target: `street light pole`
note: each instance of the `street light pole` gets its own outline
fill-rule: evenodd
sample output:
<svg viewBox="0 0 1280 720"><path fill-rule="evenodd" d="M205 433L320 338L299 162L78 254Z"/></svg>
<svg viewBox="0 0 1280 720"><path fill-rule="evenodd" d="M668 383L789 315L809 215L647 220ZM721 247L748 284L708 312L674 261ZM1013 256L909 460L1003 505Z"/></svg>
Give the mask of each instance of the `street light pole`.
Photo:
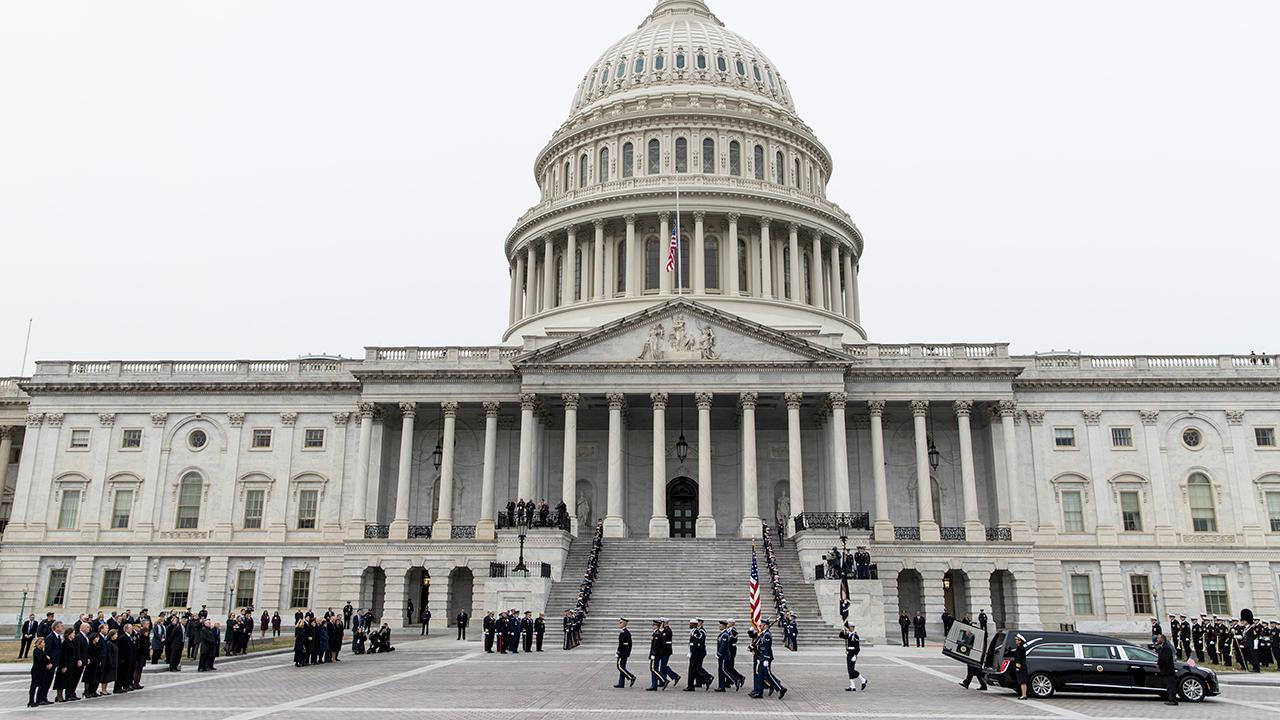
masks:
<svg viewBox="0 0 1280 720"><path fill-rule="evenodd" d="M22 599L20 609L17 618L17 627L15 639L21 639L21 633L24 620L23 617L25 613L25 605L28 593L28 589L24 587L22 591Z"/></svg>
<svg viewBox="0 0 1280 720"><path fill-rule="evenodd" d="M524 549L527 533L527 527L522 521L518 525L518 537L520 545L519 556L518 562L513 572L525 571L527 573L529 569L525 566L524 557Z"/></svg>

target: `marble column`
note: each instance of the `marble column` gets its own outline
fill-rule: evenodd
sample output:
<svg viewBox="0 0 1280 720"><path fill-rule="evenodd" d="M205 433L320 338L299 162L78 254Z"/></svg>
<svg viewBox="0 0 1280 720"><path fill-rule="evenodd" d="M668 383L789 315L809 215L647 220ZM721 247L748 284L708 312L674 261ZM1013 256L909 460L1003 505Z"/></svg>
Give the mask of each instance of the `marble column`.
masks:
<svg viewBox="0 0 1280 720"><path fill-rule="evenodd" d="M455 456L456 417L460 404L455 401L446 401L441 403L443 419L442 443L442 455L439 484L439 506L436 513L436 520L433 524L432 537L438 539L450 539L452 532L452 518L453 488Z"/></svg>
<svg viewBox="0 0 1280 720"><path fill-rule="evenodd" d="M622 538L627 536L628 532L623 513L622 408L626 397L620 393L611 393L606 395L609 413L608 436L607 491L607 512L604 522L604 536L614 538Z"/></svg>
<svg viewBox="0 0 1280 720"><path fill-rule="evenodd" d="M802 277L803 264L799 246L798 234L799 225L791 222L788 226L789 234L789 249L790 261L789 276L790 288L789 299L794 302L804 302L804 297Z"/></svg>
<svg viewBox="0 0 1280 720"><path fill-rule="evenodd" d="M812 306L819 308L824 308L824 288L823 239L820 231L814 230L812 234L811 265L811 280Z"/></svg>
<svg viewBox="0 0 1280 720"><path fill-rule="evenodd" d="M495 538L494 505L496 456L498 417L500 403L495 401L485 401L483 405L485 412L485 431L480 514L476 527L476 538L482 540Z"/></svg>
<svg viewBox="0 0 1280 720"><path fill-rule="evenodd" d="M520 394L521 418L519 449L519 463L517 479L517 499L528 500L532 498L533 488L533 481L535 414L537 395L530 393Z"/></svg>
<svg viewBox="0 0 1280 720"><path fill-rule="evenodd" d="M756 444L755 412L758 400L758 394L753 392L740 393L739 400L742 412L742 456L741 460L743 501L742 506L742 518L738 536L745 538L759 538L762 533L761 519L759 515Z"/></svg>
<svg viewBox="0 0 1280 720"><path fill-rule="evenodd" d="M886 542L894 540L894 527L890 519L885 462L883 427L883 418L886 402L882 400L869 400L867 404L870 417L871 443L871 457L874 491L874 532L876 541Z"/></svg>
<svg viewBox="0 0 1280 720"><path fill-rule="evenodd" d="M856 308L854 294L854 272L851 252L843 252L841 256L844 278L844 313L845 317L856 320Z"/></svg>
<svg viewBox="0 0 1280 720"><path fill-rule="evenodd" d="M635 214L626 214L624 218L626 224L625 233L625 266L622 270L625 277L625 297L632 297L639 294L637 287L638 281L636 254L636 248L635 229L637 217Z"/></svg>
<svg viewBox="0 0 1280 720"><path fill-rule="evenodd" d="M555 308L555 294L556 290L555 281L554 239L550 236L544 236L543 255L542 297L541 310L547 311Z"/></svg>
<svg viewBox="0 0 1280 720"><path fill-rule="evenodd" d="M728 247L722 247L722 257L728 260L728 274L726 286L728 295L740 295L739 279L738 228L739 213L727 213L728 227Z"/></svg>
<svg viewBox="0 0 1280 720"><path fill-rule="evenodd" d="M570 225L567 230L566 250L564 256L564 269L560 281L562 285L561 290L561 306L566 306L575 303L577 299L576 289L577 283L577 263L578 245L576 235L576 226Z"/></svg>
<svg viewBox="0 0 1280 720"><path fill-rule="evenodd" d="M672 295L674 284L674 273L666 271L666 261L671 234L670 219L670 212L663 211L659 213L659 256L658 263L659 285L659 294ZM643 266L647 268L647 258Z"/></svg>
<svg viewBox="0 0 1280 720"><path fill-rule="evenodd" d="M848 464L847 437L845 419L847 396L845 392L832 392L829 396L832 409L833 469L835 488L834 498L837 513L851 513L851 503Z"/></svg>
<svg viewBox="0 0 1280 720"><path fill-rule="evenodd" d="M850 276L849 285L851 289L848 291L851 302L849 316L855 323L860 323L860 302L858 290L858 276L860 268L855 258Z"/></svg>
<svg viewBox="0 0 1280 720"><path fill-rule="evenodd" d="M561 498L569 512L571 533L576 535L578 531L576 513L576 491L577 427L577 413L580 396L576 393L562 393L564 405L564 444L562 460L562 477Z"/></svg>
<svg viewBox="0 0 1280 720"><path fill-rule="evenodd" d="M926 421L930 403L926 400L912 400L911 405L914 427L918 514L918 523L921 541L940 541L939 526L934 517L931 489L931 471L928 460L928 438Z"/></svg>
<svg viewBox="0 0 1280 720"><path fill-rule="evenodd" d="M838 314L842 312L840 308L841 303L840 294L838 249L833 242L831 249L827 254L828 258L826 265L828 274L826 283L827 299L827 309Z"/></svg>
<svg viewBox="0 0 1280 720"><path fill-rule="evenodd" d="M790 513L785 522L786 531L790 536L795 534L795 517L804 513L804 497L802 455L800 424L800 409L804 394L797 392L791 392L784 395L787 409L788 433L788 462ZM796 255L792 254L793 270L794 268ZM793 283L796 276L792 273ZM792 239L796 238L793 232Z"/></svg>
<svg viewBox="0 0 1280 720"><path fill-rule="evenodd" d="M605 245L604 234L605 220L596 218L593 222L594 232L594 247L593 258L594 272L593 276L594 284L593 296L595 300L603 300L605 295ZM584 296L587 294L584 287Z"/></svg>
<svg viewBox="0 0 1280 720"><path fill-rule="evenodd" d="M666 495L667 472L666 465L665 409L668 401L668 393L656 392L650 395L653 407L652 460L652 513L649 525L649 538L670 538L670 524L667 516Z"/></svg>
<svg viewBox="0 0 1280 720"><path fill-rule="evenodd" d="M695 393L695 400L698 412L698 479L699 510L696 522L696 536L702 538L711 538L716 536L717 529L712 507L713 497L713 486L711 442L711 425L710 416L713 394L708 392Z"/></svg>
<svg viewBox="0 0 1280 720"><path fill-rule="evenodd" d="M953 403L954 410L957 417L960 451L964 517L964 526L966 530L966 540L970 542L985 542L985 527L981 521L979 513L976 485L976 474L974 464L970 418L973 405L972 400L958 400Z"/></svg>
<svg viewBox="0 0 1280 720"><path fill-rule="evenodd" d="M1015 417L1017 410L1016 402L1012 400L1003 400L998 403L998 412L1001 420L1006 481L1008 490L1009 528L1014 541L1023 542L1030 539L1030 525L1027 519L1027 508L1023 506L1018 470L1015 425Z"/></svg>
<svg viewBox="0 0 1280 720"><path fill-rule="evenodd" d="M770 231L771 217L760 217L760 297L767 299L772 299L772 244L770 240Z"/></svg>
<svg viewBox="0 0 1280 720"><path fill-rule="evenodd" d="M515 324L520 318L520 310L522 305L521 288L523 269L523 262L520 255L517 253L512 267L511 276L511 286L509 302L509 324Z"/></svg>
<svg viewBox="0 0 1280 720"><path fill-rule="evenodd" d="M690 283L695 294L705 294L705 259L706 255L705 250L704 228L705 211L698 210L693 213L695 221L695 225L693 249L693 255L690 259Z"/></svg>
<svg viewBox="0 0 1280 720"><path fill-rule="evenodd" d="M537 295L536 256L534 248L534 240L530 240L526 245L525 258L525 284L524 317L528 317L538 312Z"/></svg>
<svg viewBox="0 0 1280 720"><path fill-rule="evenodd" d="M410 493L413 446L413 433L416 414L416 402L400 402L399 406L402 412L402 423L397 482L397 490L394 519L389 528L389 539L408 539Z"/></svg>
<svg viewBox="0 0 1280 720"><path fill-rule="evenodd" d="M12 450L12 438L15 428L8 426L0 426L0 491L3 491L7 478L7 473L10 462L10 457Z"/></svg>

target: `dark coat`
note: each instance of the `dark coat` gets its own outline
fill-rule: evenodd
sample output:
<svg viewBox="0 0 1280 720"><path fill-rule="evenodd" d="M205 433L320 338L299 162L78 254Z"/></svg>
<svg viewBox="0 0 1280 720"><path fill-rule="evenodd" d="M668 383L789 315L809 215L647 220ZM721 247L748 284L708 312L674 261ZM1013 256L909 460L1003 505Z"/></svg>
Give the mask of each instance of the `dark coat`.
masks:
<svg viewBox="0 0 1280 720"><path fill-rule="evenodd" d="M118 667L118 648L116 643L109 641L104 641L101 644L99 683L114 683L116 679Z"/></svg>
<svg viewBox="0 0 1280 720"><path fill-rule="evenodd" d="M1172 675L1175 670L1173 646L1171 642L1167 641L1160 645L1158 652L1158 671L1160 675Z"/></svg>

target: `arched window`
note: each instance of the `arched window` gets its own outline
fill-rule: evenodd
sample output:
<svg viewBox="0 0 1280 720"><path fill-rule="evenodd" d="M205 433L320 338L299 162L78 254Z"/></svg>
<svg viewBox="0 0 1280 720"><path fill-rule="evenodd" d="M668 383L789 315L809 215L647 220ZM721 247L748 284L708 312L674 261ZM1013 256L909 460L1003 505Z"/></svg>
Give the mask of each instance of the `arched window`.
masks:
<svg viewBox="0 0 1280 720"><path fill-rule="evenodd" d="M804 303L812 303L812 268L810 255L806 253L803 258L802 273L803 291L801 294Z"/></svg>
<svg viewBox="0 0 1280 720"><path fill-rule="evenodd" d="M627 265L626 246L624 242L619 241L616 245L616 251L615 266L616 276L615 291L618 293L625 293L626 287Z"/></svg>
<svg viewBox="0 0 1280 720"><path fill-rule="evenodd" d="M754 162L754 177L758 180L764 180L765 175L764 162L764 150L762 146L758 144L754 146L753 158Z"/></svg>
<svg viewBox="0 0 1280 720"><path fill-rule="evenodd" d="M660 71L664 70L665 66L665 57L662 52L658 52L655 56L654 63L654 68L656 71Z"/></svg>
<svg viewBox="0 0 1280 720"><path fill-rule="evenodd" d="M609 67L605 66L602 71L601 76L601 82L602 86L608 82L609 76Z"/></svg>
<svg viewBox="0 0 1280 720"><path fill-rule="evenodd" d="M722 73L727 72L727 62L725 58L721 55L716 58L717 69Z"/></svg>
<svg viewBox="0 0 1280 720"><path fill-rule="evenodd" d="M560 306L562 293L559 291L565 286L564 259L563 254L557 253L555 256L555 276L554 274L555 284L553 288L547 288L546 291L551 293L552 307L556 307Z"/></svg>
<svg viewBox="0 0 1280 720"><path fill-rule="evenodd" d="M746 241L739 238L737 251L738 255L738 284L739 292L745 294L749 293L750 289L748 283L749 272L748 271L748 250Z"/></svg>
<svg viewBox="0 0 1280 720"><path fill-rule="evenodd" d="M783 265L782 269L784 292L785 296L791 300L795 300L791 286L791 264L792 260L789 247L784 245L782 252L783 258Z"/></svg>
<svg viewBox="0 0 1280 720"><path fill-rule="evenodd" d="M1198 472L1191 475L1187 482L1188 499L1191 512L1193 531L1198 532L1217 532L1217 526L1216 509L1213 494L1213 488L1208 478L1203 474Z"/></svg>
<svg viewBox="0 0 1280 720"><path fill-rule="evenodd" d="M696 56L696 66L698 70L707 70L707 59L705 54L699 51Z"/></svg>
<svg viewBox="0 0 1280 720"><path fill-rule="evenodd" d="M746 77L746 69L745 65L741 59L735 61L737 73L739 76Z"/></svg>
<svg viewBox="0 0 1280 720"><path fill-rule="evenodd" d="M632 142L626 142L623 147L622 154L622 160L621 177L628 178L633 176L634 168L635 164L634 159L634 148Z"/></svg>
<svg viewBox="0 0 1280 720"><path fill-rule="evenodd" d="M588 155L584 153L580 158L578 177L578 187L581 188L585 187L587 181L588 171L588 164L589 160Z"/></svg>
<svg viewBox="0 0 1280 720"><path fill-rule="evenodd" d="M799 159L795 159L793 163L794 183L797 188L801 188L801 168Z"/></svg>
<svg viewBox="0 0 1280 720"><path fill-rule="evenodd" d="M752 66L753 74L756 82L762 84L763 80L759 66L753 62Z"/></svg>
<svg viewBox="0 0 1280 720"><path fill-rule="evenodd" d="M779 184L785 184L785 165L782 151L777 151L775 155L775 164L776 182Z"/></svg>
<svg viewBox="0 0 1280 720"><path fill-rule="evenodd" d="M634 64L634 75L640 75L644 73L645 69L645 60L643 56L640 56L635 59Z"/></svg>
<svg viewBox="0 0 1280 720"><path fill-rule="evenodd" d="M773 74L771 70L766 69L766 72L768 83L770 90L774 90L774 83Z"/></svg>
<svg viewBox="0 0 1280 720"><path fill-rule="evenodd" d="M198 472L188 472L182 478L179 485L175 525L176 529L193 529L198 528L203 490L203 478Z"/></svg>
<svg viewBox="0 0 1280 720"><path fill-rule="evenodd" d="M616 71L615 76L618 80L624 79L626 75L626 68L627 70L625 58L618 63Z"/></svg>
<svg viewBox="0 0 1280 720"><path fill-rule="evenodd" d="M602 147L599 152L599 158L597 172L597 176L598 182L607 182L610 178L609 147Z"/></svg>
<svg viewBox="0 0 1280 720"><path fill-rule="evenodd" d="M570 163L566 161L563 168L563 177L562 188L565 193L570 189L570 179L571 167Z"/></svg>
<svg viewBox="0 0 1280 720"><path fill-rule="evenodd" d="M741 160L740 143L735 140L730 142L729 151L729 166L730 176L741 176Z"/></svg>
<svg viewBox="0 0 1280 720"><path fill-rule="evenodd" d="M684 173L688 172L688 143L686 138L678 137L675 141L675 150L676 154L675 163L675 169L677 173Z"/></svg>
<svg viewBox="0 0 1280 720"><path fill-rule="evenodd" d="M647 153L647 174L658 174L660 171L660 145L658 139L652 139L648 142Z"/></svg>
<svg viewBox="0 0 1280 720"><path fill-rule="evenodd" d="M685 69L686 65L685 53L681 52L676 55L675 62L675 67L677 70L681 70Z"/></svg>
<svg viewBox="0 0 1280 720"><path fill-rule="evenodd" d="M660 245L656 237L651 236L644 241L645 264L644 269L644 290L655 290L659 289L660 255Z"/></svg>
<svg viewBox="0 0 1280 720"><path fill-rule="evenodd" d="M720 265L719 242L717 236L707 236L704 240L704 284L707 289L720 289Z"/></svg>
<svg viewBox="0 0 1280 720"><path fill-rule="evenodd" d="M709 174L715 172L715 141L711 138L704 138L702 145L702 172Z"/></svg>
<svg viewBox="0 0 1280 720"><path fill-rule="evenodd" d="M594 86L596 80L596 76L594 72L587 78L587 94L588 96L593 92Z"/></svg>

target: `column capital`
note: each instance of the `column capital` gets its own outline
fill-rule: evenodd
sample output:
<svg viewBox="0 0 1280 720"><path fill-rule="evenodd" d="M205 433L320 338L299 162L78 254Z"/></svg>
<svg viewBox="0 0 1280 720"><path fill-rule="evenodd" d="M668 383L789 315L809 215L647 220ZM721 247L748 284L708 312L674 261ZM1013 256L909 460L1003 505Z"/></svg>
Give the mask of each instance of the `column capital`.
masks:
<svg viewBox="0 0 1280 720"><path fill-rule="evenodd" d="M0 439L4 439L12 437L13 428L9 426L4 425L0 425Z"/></svg>
<svg viewBox="0 0 1280 720"><path fill-rule="evenodd" d="M698 409L710 409L714 395L710 392L697 392L695 395L695 402Z"/></svg>
<svg viewBox="0 0 1280 720"><path fill-rule="evenodd" d="M870 416L877 417L883 416L887 403L883 400L867 400L867 406Z"/></svg>
<svg viewBox="0 0 1280 720"><path fill-rule="evenodd" d="M1038 426L1043 424L1045 414L1045 410L1027 409L1024 413L1030 424ZM1154 422L1150 423L1145 423L1145 417L1144 420L1144 424L1154 424Z"/></svg>
<svg viewBox="0 0 1280 720"><path fill-rule="evenodd" d="M440 403L443 416L447 418L456 417L460 403L457 401L444 401Z"/></svg>
<svg viewBox="0 0 1280 720"><path fill-rule="evenodd" d="M399 407L402 413L403 417L411 418L416 416L417 403L413 401L399 402Z"/></svg>
<svg viewBox="0 0 1280 720"><path fill-rule="evenodd" d="M1140 410L1139 413L1141 421L1144 425L1157 425L1159 418L1159 410Z"/></svg>
<svg viewBox="0 0 1280 720"><path fill-rule="evenodd" d="M64 413L58 412L51 412L44 415L45 419L51 427L61 427L64 419Z"/></svg>
<svg viewBox="0 0 1280 720"><path fill-rule="evenodd" d="M972 410L974 404L972 400L963 399L954 401L953 406L954 411L957 417L970 417Z"/></svg>
<svg viewBox="0 0 1280 720"><path fill-rule="evenodd" d="M532 411L537 404L538 396L532 393L523 393L518 396L522 411Z"/></svg>
<svg viewBox="0 0 1280 720"><path fill-rule="evenodd" d="M359 402L357 405L357 413L362 419L366 417L373 417L376 411L376 404L372 402Z"/></svg>
<svg viewBox="0 0 1280 720"><path fill-rule="evenodd" d="M1002 417L1012 417L1016 415L1017 409L1017 403L1013 400L1001 400L996 407L998 414Z"/></svg>
<svg viewBox="0 0 1280 720"><path fill-rule="evenodd" d="M671 216L671 212L665 210L658 213L659 220L662 222L668 222Z"/></svg>
<svg viewBox="0 0 1280 720"><path fill-rule="evenodd" d="M809 235L812 240L816 240L820 241L824 239L825 235L820 228L810 228Z"/></svg>
<svg viewBox="0 0 1280 720"><path fill-rule="evenodd" d="M609 393L605 395L610 410L621 410L625 402L625 395L621 393Z"/></svg>
<svg viewBox="0 0 1280 720"><path fill-rule="evenodd" d="M286 426L291 426L295 425L298 417L298 412L287 411L280 413L281 423Z"/></svg>
<svg viewBox="0 0 1280 720"><path fill-rule="evenodd" d="M928 414L930 405L929 401L925 400L911 400L910 405L912 411L913 417L924 417Z"/></svg>
<svg viewBox="0 0 1280 720"><path fill-rule="evenodd" d="M760 225L763 227L768 227L771 223L773 219L769 216L761 216L759 219Z"/></svg>
<svg viewBox="0 0 1280 720"><path fill-rule="evenodd" d="M833 392L828 394L828 399L833 409L841 411L845 409L847 401L847 393L843 392Z"/></svg>
<svg viewBox="0 0 1280 720"><path fill-rule="evenodd" d="M577 227L577 223L571 223L566 226L565 231L567 236L571 238L576 237Z"/></svg>
<svg viewBox="0 0 1280 720"><path fill-rule="evenodd" d="M755 409L758 401L758 393L754 392L744 392L739 394L739 405L746 409Z"/></svg>
<svg viewBox="0 0 1280 720"><path fill-rule="evenodd" d="M727 222L731 223L736 224L740 217L740 213L736 212L731 212L726 214Z"/></svg>
<svg viewBox="0 0 1280 720"><path fill-rule="evenodd" d="M245 412L233 411L226 414L229 426L236 427L242 426L245 418Z"/></svg>
<svg viewBox="0 0 1280 720"><path fill-rule="evenodd" d="M706 212L702 210L695 210L693 214L695 221L701 221L705 218Z"/></svg>
<svg viewBox="0 0 1280 720"><path fill-rule="evenodd" d="M1099 424L1102 411L1098 410L1082 410L1082 416L1086 425L1097 425Z"/></svg>
<svg viewBox="0 0 1280 720"><path fill-rule="evenodd" d="M149 416L154 427L165 427L168 417L168 412L152 412Z"/></svg>
<svg viewBox="0 0 1280 720"><path fill-rule="evenodd" d="M623 218L625 222L629 226L633 226L636 222L638 216L634 213L624 214Z"/></svg>
<svg viewBox="0 0 1280 720"><path fill-rule="evenodd" d="M657 410L665 409L668 402L669 397L668 393L662 392L655 392L650 394L654 409Z"/></svg>
<svg viewBox="0 0 1280 720"><path fill-rule="evenodd" d="M606 220L602 218L596 218L591 221L594 228L598 230L602 230L606 224Z"/></svg>
<svg viewBox="0 0 1280 720"><path fill-rule="evenodd" d="M1245 410L1233 409L1224 411L1229 425L1241 425L1243 422L1245 414Z"/></svg>
<svg viewBox="0 0 1280 720"><path fill-rule="evenodd" d="M800 229L800 225L794 222L790 222L788 225L788 232L792 234L798 234Z"/></svg>
<svg viewBox="0 0 1280 720"><path fill-rule="evenodd" d="M25 420L27 427L38 427L42 425L44 420L44 413L29 413L25 415Z"/></svg>
<svg viewBox="0 0 1280 720"><path fill-rule="evenodd" d="M348 424L352 413L345 411L340 411L332 414L333 419L335 426L344 426Z"/></svg>
<svg viewBox="0 0 1280 720"><path fill-rule="evenodd" d="M496 401L486 401L482 403L486 417L495 417L498 415L500 407L500 402Z"/></svg>
<svg viewBox="0 0 1280 720"><path fill-rule="evenodd" d="M561 396L563 402L566 410L577 410L581 396L577 393L563 393Z"/></svg>
<svg viewBox="0 0 1280 720"><path fill-rule="evenodd" d="M102 427L111 427L115 424L116 415L115 413L107 412L98 413L99 422Z"/></svg>
<svg viewBox="0 0 1280 720"><path fill-rule="evenodd" d="M789 392L784 394L784 399L789 410L790 409L798 409L802 403L803 397L803 393L797 392Z"/></svg>

